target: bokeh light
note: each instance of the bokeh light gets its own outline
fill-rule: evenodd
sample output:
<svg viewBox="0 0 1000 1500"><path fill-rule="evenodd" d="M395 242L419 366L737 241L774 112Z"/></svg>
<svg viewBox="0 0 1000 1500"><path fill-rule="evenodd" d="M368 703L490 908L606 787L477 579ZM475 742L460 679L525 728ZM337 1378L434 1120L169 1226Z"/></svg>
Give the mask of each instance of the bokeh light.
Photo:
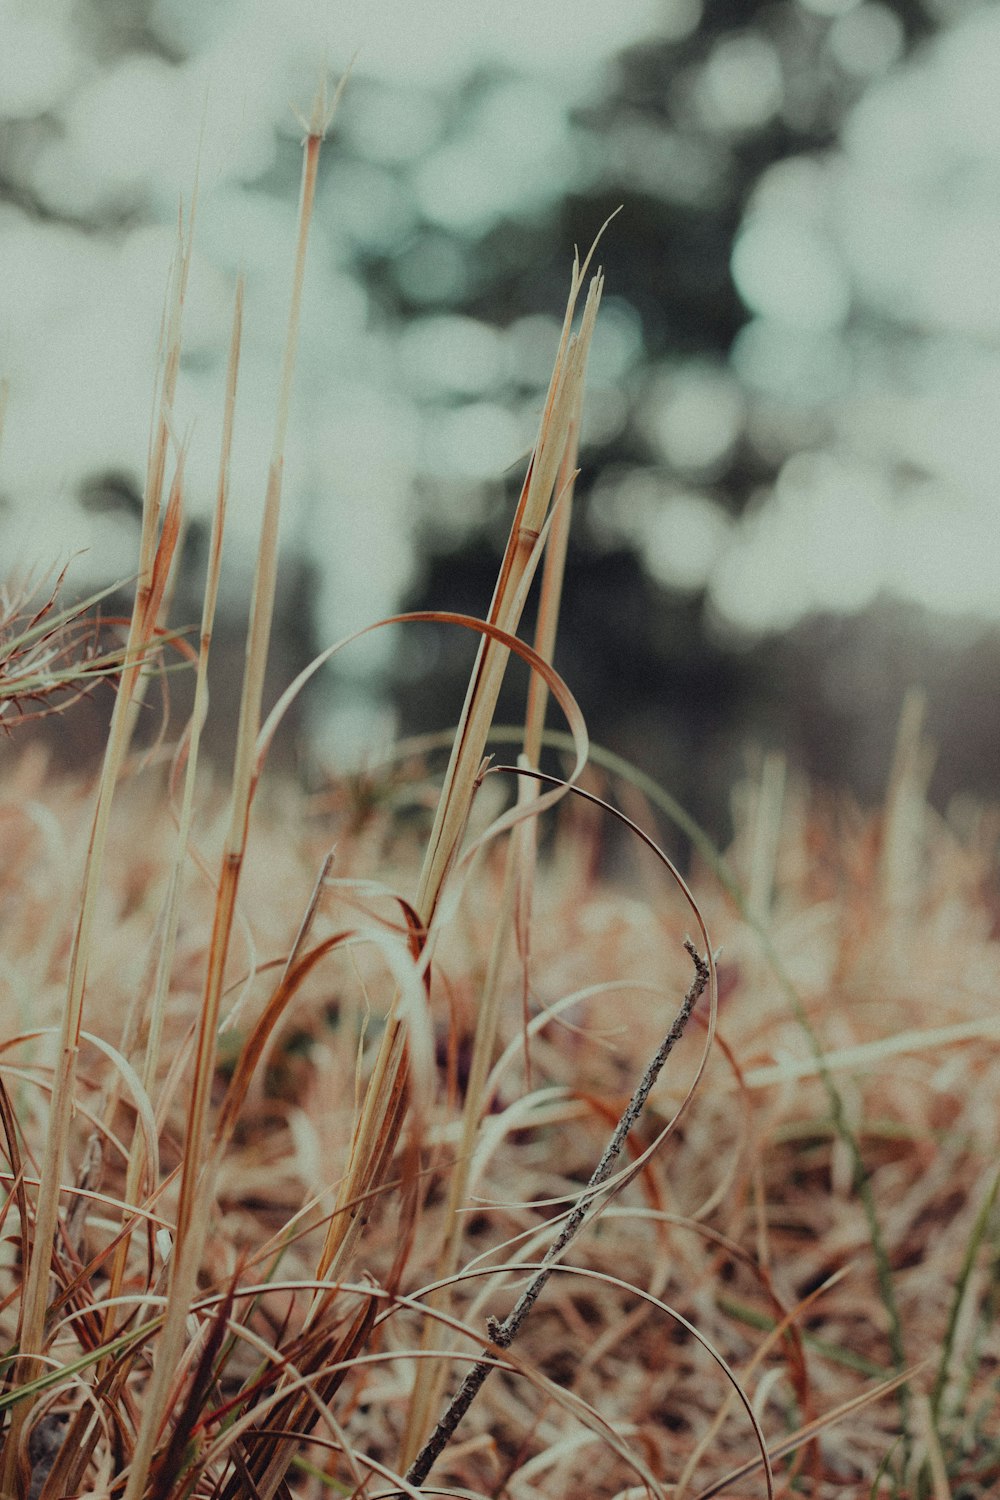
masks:
<svg viewBox="0 0 1000 1500"><path fill-rule="evenodd" d="M776 0L730 17L692 0L639 0L616 10L592 0L501 0L488 7L379 0L347 20L321 1L230 0L215 6L168 0L134 9L56 0L39 9L4 0L0 81L4 194L0 204L0 370L11 383L2 461L3 547L26 563L88 548L77 566L81 585L132 568L132 524L78 504L107 477L141 488L160 321L180 205L199 199L178 406L191 516L205 518L213 495L222 381L235 274L248 274L247 327L234 460L230 596L240 598L262 492L289 289L300 124L324 62L334 75L358 54L322 165L286 477L286 547L309 552L321 574L317 629L325 640L393 608L417 572L422 537L454 542L486 526L530 445L556 342L573 241L583 246L620 204L600 250L608 287L592 355L582 466L591 538L636 548L667 594L704 595L711 619L745 639L787 629L816 611L848 615L891 597L946 615L998 620L996 486L1000 389L1000 13L992 6L938 4L924 13L886 0Z"/></svg>

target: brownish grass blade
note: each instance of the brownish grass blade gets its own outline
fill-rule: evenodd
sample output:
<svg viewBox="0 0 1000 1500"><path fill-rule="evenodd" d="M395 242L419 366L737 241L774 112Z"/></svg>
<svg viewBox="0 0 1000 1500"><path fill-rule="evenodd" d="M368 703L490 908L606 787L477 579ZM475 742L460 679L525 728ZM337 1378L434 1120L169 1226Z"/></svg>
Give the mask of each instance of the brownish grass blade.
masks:
<svg viewBox="0 0 1000 1500"><path fill-rule="evenodd" d="M177 839L177 851L164 902L163 936L159 951L148 1020L142 1078L147 1095L153 1096L160 1060L160 1047L178 929L185 863L194 813L194 797L202 731L207 713L207 675L221 571L222 550L229 490L231 454L243 323L244 283L242 276L237 282L226 384L223 427L218 479L202 612L195 689ZM125 1204L136 1202L148 1161L140 1138L136 1139L129 1159L124 1195ZM121 1243L110 1275L109 1300L112 1304L120 1291L128 1252L127 1237ZM110 1338L114 1332L113 1313L109 1307L109 1323L105 1335Z"/></svg>
<svg viewBox="0 0 1000 1500"><path fill-rule="evenodd" d="M307 1334L287 1351L288 1360L305 1376L315 1371L315 1379L308 1388L294 1391L267 1416L267 1434L255 1440L252 1427L243 1437L247 1466L261 1500L277 1493L290 1464L317 1423L321 1407L327 1406L347 1376L352 1363L367 1346L379 1306L378 1298L368 1297L358 1308L343 1334ZM224 1493L223 1500L241 1500L238 1474Z"/></svg>
<svg viewBox="0 0 1000 1500"><path fill-rule="evenodd" d="M513 833L506 857L503 886L493 927L493 937L477 1019L462 1118L461 1134L449 1175L447 1216L434 1278L444 1283L432 1306L447 1312L452 1302L448 1279L457 1267L463 1227L462 1211L467 1203L475 1142L486 1101L485 1085L494 1054L500 1018L501 986L510 937L516 923L527 985L531 886L535 849L535 820L526 818ZM552 663L570 527L583 389L581 385L568 431L556 489L557 498L544 558L534 647L540 659ZM422 1360L416 1368L400 1461L401 1470L408 1469L427 1436L443 1393L448 1364ZM548 690L544 677L533 673L529 681L523 753L527 765L537 765L544 729ZM524 808L537 797L538 783L524 777L518 784L518 800ZM440 1331L429 1318L421 1330L424 1348L441 1339Z"/></svg>
<svg viewBox="0 0 1000 1500"><path fill-rule="evenodd" d="M216 1377L216 1363L227 1335L229 1319L233 1309L236 1289L240 1279L240 1271L238 1267L233 1274L223 1299L213 1310L207 1321L207 1333L179 1411L175 1417L169 1440L151 1468L148 1493L149 1500L171 1500L187 1487L182 1482L188 1470L197 1462L187 1451L193 1435L203 1418L203 1411Z"/></svg>
<svg viewBox="0 0 1000 1500"><path fill-rule="evenodd" d="M149 609L150 599L163 576L166 555L174 550L170 536L179 526L181 487L177 483L170 529L157 571L159 499L162 471L158 478L147 483L140 548L140 571L121 680L107 739L83 879L82 895L70 957L67 991L60 1032L57 1069L35 1213L34 1233L24 1288L21 1379L29 1381L38 1369L37 1358L43 1347L49 1271L56 1235L61 1174L68 1144L75 1099L76 1069L98 894L102 875L113 799L134 723L134 699L139 687L155 620ZM13 1496L22 1429L30 1414L30 1402L22 1402L14 1411L0 1458L0 1496ZM179 321L190 246L181 253L172 317L178 330L176 357L179 361Z"/></svg>
<svg viewBox="0 0 1000 1500"><path fill-rule="evenodd" d="M157 1351L150 1391L123 1500L141 1500L167 1393L182 1346L188 1310L196 1286L214 1193L213 1174L206 1169L211 1088L214 1072L221 1000L253 796L253 771L276 587L283 462L298 339L306 260L321 146L330 117L324 88L318 93L303 149L298 234L288 324L280 380L273 441L251 605L231 795L229 827L224 845L197 1036L194 1073L181 1176L181 1186L167 1312Z"/></svg>
<svg viewBox="0 0 1000 1500"><path fill-rule="evenodd" d="M559 348L537 440L515 514L487 622L508 636L514 636L538 560L554 485L564 459L572 419L580 404L587 358L603 284L598 273L588 292L579 334L571 338L570 331L590 257L582 267L575 265ZM484 638L480 645L442 789L414 904L426 930L430 930L446 875L456 859L480 773L486 743L509 653L499 637ZM377 1181L399 1132L406 1106L408 1061L406 1039L397 1017L390 1015L365 1097L340 1195L346 1203L366 1194ZM349 1215L335 1215L317 1267L319 1275L337 1274L349 1252L354 1230Z"/></svg>
<svg viewBox="0 0 1000 1500"><path fill-rule="evenodd" d="M846 1417L897 1390L904 1383L910 1381L927 1361L923 1362L881 1383L873 1389L856 1396L811 1422L804 1425L791 1435L769 1446L768 1455L772 1462L806 1444L825 1430ZM694 1500L714 1500L715 1496L725 1493L734 1483L761 1468L763 1460L759 1455L698 1492Z"/></svg>
<svg viewBox="0 0 1000 1500"><path fill-rule="evenodd" d="M0 1079L0 1120L7 1146L7 1157L11 1167L12 1179L11 1189L0 1218L0 1228L11 1204L16 1205L18 1216L18 1235L22 1265L27 1264L30 1253L29 1211L16 1121L5 1084ZM23 1300L19 1303L16 1339L20 1343L23 1316Z"/></svg>

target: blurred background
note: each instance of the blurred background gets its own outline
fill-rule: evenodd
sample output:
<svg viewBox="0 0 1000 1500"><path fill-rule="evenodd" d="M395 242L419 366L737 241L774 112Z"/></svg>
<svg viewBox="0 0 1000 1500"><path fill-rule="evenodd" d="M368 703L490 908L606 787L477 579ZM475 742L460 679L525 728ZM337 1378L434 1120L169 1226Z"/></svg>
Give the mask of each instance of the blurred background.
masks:
<svg viewBox="0 0 1000 1500"><path fill-rule="evenodd" d="M324 66L335 77L357 56L322 162L287 460L274 692L321 646L399 607L485 611L553 358L573 259L621 204L599 248L607 284L591 364L574 538L557 663L584 707L594 738L641 764L724 838L729 787L755 752L776 748L813 777L875 800L885 787L903 692L926 688L936 799L997 795L1000 532L1000 7L953 0L370 0L356 6L280 0L0 0L0 370L11 383L0 466L0 541L5 573L67 562L76 593L134 571L159 327L180 206L200 181L179 404L191 522L174 620L197 621L235 276L246 269L248 293L214 711L220 745L237 664L270 444L296 223L301 124ZM319 681L280 750L312 776L374 757L395 735L453 724L476 641L425 626L367 636ZM67 757L80 758L95 708L57 722ZM525 685L518 678L503 713L517 719Z"/></svg>

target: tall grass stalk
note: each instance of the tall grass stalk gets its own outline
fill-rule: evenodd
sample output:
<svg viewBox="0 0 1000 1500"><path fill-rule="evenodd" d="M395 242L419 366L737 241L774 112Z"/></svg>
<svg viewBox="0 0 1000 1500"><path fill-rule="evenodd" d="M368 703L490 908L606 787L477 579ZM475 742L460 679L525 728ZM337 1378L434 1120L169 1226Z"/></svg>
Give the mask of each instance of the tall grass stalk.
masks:
<svg viewBox="0 0 1000 1500"><path fill-rule="evenodd" d="M139 572L136 600L145 613L149 609L144 594L153 575L154 551L160 519L170 446L176 444L174 408L183 344L183 315L190 273L198 188L197 172L185 231L182 209L178 209L177 248L174 259L172 292L166 300L160 334L162 358L158 361L159 389L154 401L154 419L150 430L139 554ZM126 745L131 743L141 706L149 663L144 661L124 707L123 735ZM168 567L162 579L151 624L156 621L167 595L172 570ZM178 528L183 523L178 513Z"/></svg>
<svg viewBox="0 0 1000 1500"><path fill-rule="evenodd" d="M458 1265L464 1220L463 1210L469 1198L476 1137L486 1105L486 1084L495 1049L502 1004L502 985L514 923L518 920L523 965L527 971L530 924L530 900L537 820L526 815L511 833L474 1037L459 1139L449 1177L444 1236L435 1271L441 1289L428 1299L428 1307L447 1312L452 1302L452 1277ZM570 422L556 488L557 498L543 564L534 647L540 658L552 663L571 520L583 392L581 386ZM448 1368L446 1361L422 1361L417 1365L399 1467L408 1470L425 1440L440 1403ZM525 766L537 767L545 724L548 685L539 673L530 676L522 753ZM518 781L519 804L526 812L538 794L539 783L525 776ZM421 1331L424 1349L447 1335L429 1318Z"/></svg>
<svg viewBox="0 0 1000 1500"><path fill-rule="evenodd" d="M163 931L146 1025L142 1085L148 1097L153 1097L160 1064L160 1048L175 950L185 869L194 812L194 798L201 738L208 708L207 674L219 587L225 519L228 499L232 443L243 319L244 281L240 276L237 285L226 385L220 463L202 611L195 687L177 837L177 850L164 901ZM138 1203L148 1164L141 1137L137 1139L129 1156L123 1197L125 1205ZM114 1303L121 1291L129 1245L128 1235L119 1242L110 1273L105 1338L114 1334Z"/></svg>
<svg viewBox="0 0 1000 1500"><path fill-rule="evenodd" d="M254 753L260 726L264 679L276 588L283 461L300 320L303 282L321 146L331 117L324 89L319 90L304 142L298 233L288 325L279 383L277 411L250 614L231 794L229 827L223 850L203 996L197 1030L195 1058L165 1321L157 1346L149 1392L131 1464L124 1500L141 1500L185 1336L186 1324L201 1262L214 1193L213 1175L206 1168L210 1094L215 1066L220 1007L239 882L245 852L253 790Z"/></svg>
<svg viewBox="0 0 1000 1500"><path fill-rule="evenodd" d="M594 249L581 265L576 261L559 346L536 442L513 521L488 617L489 623L514 636L544 542L547 515L583 387L587 358L604 282L599 272L588 290L579 333L571 333L576 308ZM408 1053L405 1027L394 1007L389 1013L352 1142L350 1156L318 1266L318 1275L334 1277L342 1270L364 1221L357 1209L379 1185L400 1130L406 1108ZM426 940L437 908L445 878L456 857L466 825L509 652L496 638L482 637L438 804L414 904Z"/></svg>
<svg viewBox="0 0 1000 1500"><path fill-rule="evenodd" d="M49 1120L40 1174L31 1249L21 1307L19 1380L30 1381L40 1368L37 1358L43 1347L50 1268L56 1237L61 1186L74 1105L76 1072L82 1029L87 977L112 804L134 725L134 701L153 638L181 527L183 463L178 462L161 528L159 524L169 422L165 407L161 409L161 437L151 449L140 543L140 568L122 672L108 733L84 871L79 914L71 948L65 1005L63 1010ZM13 1500L22 1430L31 1410L29 1400L15 1407L0 1456L0 1496ZM179 246L170 340L166 355L168 371L179 365L180 311L190 258L190 239Z"/></svg>

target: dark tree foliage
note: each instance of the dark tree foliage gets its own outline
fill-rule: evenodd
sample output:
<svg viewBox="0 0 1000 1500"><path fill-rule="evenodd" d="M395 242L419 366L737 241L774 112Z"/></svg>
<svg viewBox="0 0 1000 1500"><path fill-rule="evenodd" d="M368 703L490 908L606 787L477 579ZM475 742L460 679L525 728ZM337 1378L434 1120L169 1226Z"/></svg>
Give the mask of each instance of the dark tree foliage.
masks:
<svg viewBox="0 0 1000 1500"><path fill-rule="evenodd" d="M835 147L841 122L865 83L836 67L825 44L832 20L796 4L709 0L697 30L679 41L660 40L632 48L618 57L605 98L576 117L575 127L605 163L592 187L554 202L546 219L501 224L463 248L475 270L459 310L498 324L561 305L569 248L624 205L602 248L610 290L640 315L646 364L635 374L634 398L654 362L708 357L724 361L747 316L728 269L733 240L756 182L773 162ZM926 682L932 697L931 729L952 722L942 708L945 681L966 676L967 648L935 637L916 610L882 604L861 617L808 619L784 637L752 644L719 634L703 599L676 595L650 581L637 554L600 545L588 524L584 498L571 557L557 662L586 710L592 733L657 776L720 836L727 834L726 792L749 744L782 746L809 774L876 800L886 784L896 719L907 682ZM726 133L698 118L690 99L690 78L720 40L752 29L769 38L780 60L785 93L783 108L759 128ZM499 525L485 525L459 545L432 535L405 607L486 610L502 544ZM405 728L429 728L427 704L458 704L468 652L444 640L431 651L404 661L391 688ZM743 440L705 487L731 514L739 516L753 490L775 478L776 461ZM614 143L638 125L634 138L656 141L658 131L704 166L701 179L647 172ZM584 453L582 487L596 469L657 463L631 419L611 441ZM893 5L910 53L938 27L932 6L900 0ZM935 784L942 796L965 784L984 791L983 758L970 750ZM388 261L369 272L391 288L393 265ZM518 694L512 689L504 712L517 718ZM856 692L842 688L852 670L858 671ZM417 311L400 300L399 313Z"/></svg>

